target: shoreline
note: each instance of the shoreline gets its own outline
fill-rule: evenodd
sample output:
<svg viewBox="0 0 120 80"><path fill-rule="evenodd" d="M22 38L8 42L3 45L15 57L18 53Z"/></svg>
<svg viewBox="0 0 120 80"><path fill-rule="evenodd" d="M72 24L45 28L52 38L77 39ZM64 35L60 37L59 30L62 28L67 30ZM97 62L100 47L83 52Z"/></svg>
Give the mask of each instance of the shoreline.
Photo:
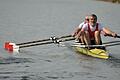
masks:
<svg viewBox="0 0 120 80"><path fill-rule="evenodd" d="M96 0L99 1L103 1L107 2L116 3L120 4L120 0Z"/></svg>

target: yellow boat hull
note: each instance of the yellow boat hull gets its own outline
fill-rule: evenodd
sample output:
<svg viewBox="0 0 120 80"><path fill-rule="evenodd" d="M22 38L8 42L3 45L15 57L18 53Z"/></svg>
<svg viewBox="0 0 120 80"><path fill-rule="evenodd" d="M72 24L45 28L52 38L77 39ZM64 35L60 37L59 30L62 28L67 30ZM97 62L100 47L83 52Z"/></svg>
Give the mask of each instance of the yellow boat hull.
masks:
<svg viewBox="0 0 120 80"><path fill-rule="evenodd" d="M78 46L77 46L73 48L76 49L74 50L80 53L83 54L94 57L98 58L107 59L109 58L108 51L100 49L94 48L96 49L90 49L90 50L86 48L83 48L82 46L82 48Z"/></svg>

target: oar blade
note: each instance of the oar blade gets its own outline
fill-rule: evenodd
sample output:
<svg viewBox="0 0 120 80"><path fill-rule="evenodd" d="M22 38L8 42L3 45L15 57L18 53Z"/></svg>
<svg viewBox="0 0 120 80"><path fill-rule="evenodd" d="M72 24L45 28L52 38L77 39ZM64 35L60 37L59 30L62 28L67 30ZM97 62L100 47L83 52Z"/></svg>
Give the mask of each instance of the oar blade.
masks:
<svg viewBox="0 0 120 80"><path fill-rule="evenodd" d="M9 43L11 42L5 42L4 45L4 49L8 50L9 46Z"/></svg>
<svg viewBox="0 0 120 80"><path fill-rule="evenodd" d="M4 49L10 52L19 52L19 46L14 43L9 42L5 42L4 47Z"/></svg>

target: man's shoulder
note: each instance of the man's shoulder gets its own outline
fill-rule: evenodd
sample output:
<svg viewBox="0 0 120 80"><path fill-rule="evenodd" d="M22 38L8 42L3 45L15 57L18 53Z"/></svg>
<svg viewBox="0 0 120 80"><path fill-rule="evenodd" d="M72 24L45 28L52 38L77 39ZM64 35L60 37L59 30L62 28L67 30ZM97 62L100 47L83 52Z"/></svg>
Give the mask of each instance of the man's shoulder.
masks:
<svg viewBox="0 0 120 80"><path fill-rule="evenodd" d="M83 29L86 30L88 29L88 23L87 23L83 25Z"/></svg>
<svg viewBox="0 0 120 80"><path fill-rule="evenodd" d="M85 24L85 22L83 22L79 24L79 28L82 28Z"/></svg>
<svg viewBox="0 0 120 80"><path fill-rule="evenodd" d="M88 26L89 23L85 23L84 26Z"/></svg>

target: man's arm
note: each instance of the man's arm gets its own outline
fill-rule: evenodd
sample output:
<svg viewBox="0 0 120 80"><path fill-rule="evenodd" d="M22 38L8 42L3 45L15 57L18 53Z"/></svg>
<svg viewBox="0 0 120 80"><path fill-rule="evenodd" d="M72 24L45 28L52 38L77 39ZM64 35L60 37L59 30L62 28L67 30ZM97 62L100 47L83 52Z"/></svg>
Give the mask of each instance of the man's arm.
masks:
<svg viewBox="0 0 120 80"><path fill-rule="evenodd" d="M82 28L77 27L76 28L72 34L72 36L74 36L75 37L81 29Z"/></svg>
<svg viewBox="0 0 120 80"><path fill-rule="evenodd" d="M108 27L104 27L103 30L105 34L105 36L111 36L116 37L117 35L115 32L111 31Z"/></svg>

